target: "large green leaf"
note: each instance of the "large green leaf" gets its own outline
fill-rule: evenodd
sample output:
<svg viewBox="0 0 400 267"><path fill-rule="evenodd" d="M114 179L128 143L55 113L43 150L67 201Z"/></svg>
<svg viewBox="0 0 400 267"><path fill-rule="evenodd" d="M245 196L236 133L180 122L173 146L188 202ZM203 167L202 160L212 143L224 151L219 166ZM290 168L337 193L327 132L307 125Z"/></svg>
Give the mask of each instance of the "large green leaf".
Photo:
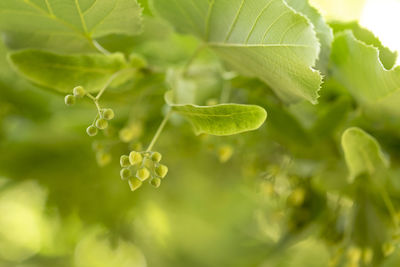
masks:
<svg viewBox="0 0 400 267"><path fill-rule="evenodd" d="M312 69L317 59L320 50L319 43L312 25L307 18L293 10L282 0L216 0L212 1L204 0L173 0L153 0L153 4L158 14L166 19L176 27L180 32L193 34L200 38L233 68L247 76L256 76L271 86L277 94L285 101L295 101L303 99L316 103L321 82L321 77L319 73Z"/></svg>
<svg viewBox="0 0 400 267"><path fill-rule="evenodd" d="M379 145L377 141L370 135L361 129L356 127L353 127L348 129L343 133L342 138L342 145L344 152L345 158L350 174L350 179L351 181L358 176L362 174L366 174L373 175L377 173L377 171L381 170L387 167L389 163L383 154Z"/></svg>
<svg viewBox="0 0 400 267"><path fill-rule="evenodd" d="M192 125L196 134L201 134L203 133L212 135L223 136L236 134L244 132L258 129L264 122L266 120L267 114L265 110L259 106L253 105L229 104L219 104L221 105L209 106L185 105L172 105L172 110L186 118Z"/></svg>
<svg viewBox="0 0 400 267"><path fill-rule="evenodd" d="M355 37L359 40L367 44L367 45L371 45L379 49L379 57L382 63L386 69L391 69L396 62L397 58L397 51L392 51L388 48L384 46L378 38L370 31L362 27L356 22L343 22L335 21L330 23L330 27L331 26L335 34L348 30L351 30Z"/></svg>
<svg viewBox="0 0 400 267"><path fill-rule="evenodd" d="M386 70L379 59L379 52L377 48L366 44L356 39L350 31L338 33L334 41L332 51L332 71L334 78L344 85L363 108L365 112L373 116L385 117L385 119L396 119L400 118L400 67L396 67L390 70Z"/></svg>
<svg viewBox="0 0 400 267"><path fill-rule="evenodd" d="M141 9L136 0L48 0L44 1L30 0L2 0L0 3L0 31L6 32L5 38L7 43L14 48L46 48L64 52L81 52L85 50L94 50L94 46L91 42L91 38L96 38L110 34L119 34L134 35L141 31Z"/></svg>
<svg viewBox="0 0 400 267"><path fill-rule="evenodd" d="M71 92L73 87L80 85L90 92L95 92L100 90L108 82L112 75L122 69L126 68L127 64L123 55L119 53L107 55L98 54L80 55L61 55L44 51L32 50L24 50L8 54L9 58L16 71L30 81L38 85L56 90L64 93Z"/></svg>

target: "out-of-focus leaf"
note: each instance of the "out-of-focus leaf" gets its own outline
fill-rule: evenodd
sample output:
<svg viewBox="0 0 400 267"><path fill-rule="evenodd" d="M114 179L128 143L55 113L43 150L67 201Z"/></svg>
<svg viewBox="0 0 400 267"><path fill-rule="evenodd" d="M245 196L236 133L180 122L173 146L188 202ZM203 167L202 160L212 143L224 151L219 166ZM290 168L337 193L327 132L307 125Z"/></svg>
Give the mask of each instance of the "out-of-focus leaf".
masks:
<svg viewBox="0 0 400 267"><path fill-rule="evenodd" d="M311 131L314 136L322 137L326 137L330 136L334 131L344 120L346 116L350 109L350 99L343 97L336 101L330 105L328 105L326 109L322 112L319 118L318 118L313 126Z"/></svg>
<svg viewBox="0 0 400 267"><path fill-rule="evenodd" d="M397 51L392 51L388 48L384 46L378 38L370 31L362 27L356 21L350 22L342 22L336 21L330 23L330 27L331 26L335 34L347 30L351 30L356 38L361 41L368 45L371 45L379 49L379 57L381 61L385 68L389 70L393 67L396 62L397 58Z"/></svg>
<svg viewBox="0 0 400 267"><path fill-rule="evenodd" d="M344 153L345 158L350 174L349 178L352 182L358 175L365 174L374 175L380 170L387 168L389 164L388 160L384 156L378 143L373 137L365 132L359 128L354 127L348 129L343 133L342 138L342 146Z"/></svg>
<svg viewBox="0 0 400 267"><path fill-rule="evenodd" d="M368 45L356 39L350 31L345 31L336 36L333 44L332 53L332 65L333 77L345 86L357 101L364 109L367 114L383 119L396 119L400 118L400 107L398 103L400 103L400 66L390 70L386 70L379 59L379 52L377 48Z"/></svg>
<svg viewBox="0 0 400 267"><path fill-rule="evenodd" d="M306 99L313 103L316 103L321 82L321 77L319 73L312 69L319 55L320 47L316 34L309 20L289 7L283 0L237 0L231 1L221 0L209 1L205 0L195 1L178 0L172 2L168 0L153 0L153 4L157 12L175 26L180 32L193 34L200 38L232 67L243 74L249 76L256 76L271 86L277 95L289 102Z"/></svg>
<svg viewBox="0 0 400 267"><path fill-rule="evenodd" d="M318 61L316 65L321 71L326 72L327 66L329 61L331 49L331 45L333 40L333 34L332 30L325 21L324 19L317 9L316 9L309 4L308 0L285 0L289 5L297 11L305 15L311 21L315 28L316 33L321 45L321 49Z"/></svg>
<svg viewBox="0 0 400 267"><path fill-rule="evenodd" d="M0 2L0 31L5 32L6 42L13 48L45 48L65 52L79 52L91 50L95 50L94 46L91 42L91 38L96 38L110 34L120 34L133 35L141 32L141 9L136 0L117 0L115 1L103 0L72 1L68 0L26 1L20 0L4 0Z"/></svg>
<svg viewBox="0 0 400 267"><path fill-rule="evenodd" d="M222 136L227 135L231 135L258 129L264 122L266 120L267 114L265 110L259 106L252 105L230 104L219 104L221 105L209 106L183 105L172 105L172 110L186 118L192 125L196 134L206 133L206 134Z"/></svg>
<svg viewBox="0 0 400 267"><path fill-rule="evenodd" d="M315 6L320 10L321 10L326 17L331 20L334 19L346 21L358 19L362 16L361 15L365 1L366 0L334 0L336 1L328 0L310 0L310 3Z"/></svg>
<svg viewBox="0 0 400 267"><path fill-rule="evenodd" d="M128 66L122 54L118 53L107 55L98 54L78 55L61 55L53 53L36 50L24 50L8 54L12 65L16 68L17 72L30 81L41 86L53 89L64 93L71 92L75 86L80 85L84 87L89 92L97 92L107 83L113 74Z"/></svg>

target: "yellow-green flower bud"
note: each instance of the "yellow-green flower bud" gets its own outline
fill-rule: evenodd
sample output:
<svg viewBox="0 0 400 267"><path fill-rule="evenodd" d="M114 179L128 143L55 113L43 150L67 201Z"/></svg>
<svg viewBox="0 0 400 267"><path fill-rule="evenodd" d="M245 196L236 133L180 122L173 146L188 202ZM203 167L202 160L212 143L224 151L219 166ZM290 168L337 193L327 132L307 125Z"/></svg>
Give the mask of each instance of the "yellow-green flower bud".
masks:
<svg viewBox="0 0 400 267"><path fill-rule="evenodd" d="M348 249L347 253L347 257L351 263L357 263L361 259L362 253L361 249L356 247L352 247Z"/></svg>
<svg viewBox="0 0 400 267"><path fill-rule="evenodd" d="M115 115L113 110L109 108L104 108L106 109L102 109L101 112L101 117L106 120L110 120L114 118Z"/></svg>
<svg viewBox="0 0 400 267"><path fill-rule="evenodd" d="M155 168L155 172L157 175L158 176L162 178L163 178L167 175L168 171L168 167L164 165L161 164L159 165Z"/></svg>
<svg viewBox="0 0 400 267"><path fill-rule="evenodd" d="M150 184L156 188L157 188L159 187L161 183L161 179L156 177L154 178L150 181Z"/></svg>
<svg viewBox="0 0 400 267"><path fill-rule="evenodd" d="M158 152L154 152L151 154L151 158L154 162L158 162L157 163L161 161L162 157L162 155Z"/></svg>
<svg viewBox="0 0 400 267"><path fill-rule="evenodd" d="M65 103L67 106L71 106L71 105L75 104L76 100L75 96L71 95L66 95L64 99Z"/></svg>
<svg viewBox="0 0 400 267"><path fill-rule="evenodd" d="M140 155L142 154L136 151L131 151L129 155L129 160L131 165L136 165L141 163L143 159L142 155Z"/></svg>
<svg viewBox="0 0 400 267"><path fill-rule="evenodd" d="M390 256L395 250L395 248L393 244L388 242L387 242L382 245L382 251L385 257L386 256Z"/></svg>
<svg viewBox="0 0 400 267"><path fill-rule="evenodd" d="M233 150L232 146L228 145L222 145L218 150L218 157L220 161L221 162L223 163L228 161L232 156L233 154Z"/></svg>
<svg viewBox="0 0 400 267"><path fill-rule="evenodd" d="M96 122L96 127L101 130L103 130L107 128L108 127L108 123L107 120L103 119L97 119Z"/></svg>
<svg viewBox="0 0 400 267"><path fill-rule="evenodd" d="M296 188L291 194L288 199L289 203L294 206L300 206L304 203L306 192L303 188Z"/></svg>
<svg viewBox="0 0 400 267"><path fill-rule="evenodd" d="M134 191L139 188L142 184L143 183L139 180L133 177L131 177L128 182L128 183L130 187L131 191Z"/></svg>
<svg viewBox="0 0 400 267"><path fill-rule="evenodd" d="M130 166L130 163L129 156L125 155L122 155L120 158L120 163L121 167L125 168Z"/></svg>
<svg viewBox="0 0 400 267"><path fill-rule="evenodd" d="M80 98L84 97L86 93L85 89L81 86L78 86L74 88L73 91L73 95L78 98Z"/></svg>
<svg viewBox="0 0 400 267"><path fill-rule="evenodd" d="M86 129L86 131L88 135L93 137L93 136L97 135L98 131L98 130L95 126L91 125Z"/></svg>
<svg viewBox="0 0 400 267"><path fill-rule="evenodd" d="M111 154L102 152L100 152L96 154L96 157L98 165L101 166L101 167L106 165L110 163L111 159Z"/></svg>
<svg viewBox="0 0 400 267"><path fill-rule="evenodd" d="M136 175L136 176L139 180L143 181L147 180L150 176L150 173L148 169L144 167L137 170Z"/></svg>
<svg viewBox="0 0 400 267"><path fill-rule="evenodd" d="M128 168L123 168L122 170L121 168L120 175L122 180L127 180L132 175L130 169Z"/></svg>

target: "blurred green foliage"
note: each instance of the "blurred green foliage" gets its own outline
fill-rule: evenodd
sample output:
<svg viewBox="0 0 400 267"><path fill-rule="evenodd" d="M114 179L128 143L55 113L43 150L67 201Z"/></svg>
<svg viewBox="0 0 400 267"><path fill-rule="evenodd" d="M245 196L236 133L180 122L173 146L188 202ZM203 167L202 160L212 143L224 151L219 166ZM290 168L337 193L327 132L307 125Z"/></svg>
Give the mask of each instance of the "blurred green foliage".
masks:
<svg viewBox="0 0 400 267"><path fill-rule="evenodd" d="M84 131L97 112L89 100L81 100L72 108L66 107L60 93L31 84L16 73L8 62L7 55L13 49L0 42L0 267L17 267L74 266L78 267L213 266L315 267L338 266L398 266L400 255L397 246L400 197L400 136L398 120L377 120L367 115L349 89L331 74L338 66L330 61L317 105L303 101L289 105L282 101L268 85L254 78L238 75L209 49L203 50L187 65L200 43L194 37L176 33L170 24L155 16L148 2L143 0L143 34L133 36L116 34L98 37L97 41L110 52L122 52L125 56L138 55L146 60L148 67L121 78L105 92L100 102L115 111L116 116L107 130L91 139ZM133 193L119 177L119 156L148 145L168 108L164 100L164 93L171 89L171 75L187 68L184 79L178 80L187 88L194 88L195 94L188 96L194 104L205 105L228 102L256 104L268 110L268 120L259 130L226 137L193 134L190 124L174 113L156 144L156 150L161 152L170 172L158 190L146 185ZM373 172L356 172L353 183L349 182L349 171L361 159L374 158L371 154L359 156L360 139L351 140L349 153L342 149L342 133L350 127L363 128L363 136L379 159L390 159L390 165ZM341 30L355 29L366 38L374 38L353 25ZM372 159L369 163L373 169L382 163ZM388 51L388 57L396 56Z"/></svg>

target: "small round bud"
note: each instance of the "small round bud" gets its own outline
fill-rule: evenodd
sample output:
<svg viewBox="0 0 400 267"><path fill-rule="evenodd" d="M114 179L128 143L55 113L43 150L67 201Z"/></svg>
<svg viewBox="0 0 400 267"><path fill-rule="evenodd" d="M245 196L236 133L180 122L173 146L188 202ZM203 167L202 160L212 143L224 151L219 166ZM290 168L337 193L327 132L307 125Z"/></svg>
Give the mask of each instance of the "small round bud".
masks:
<svg viewBox="0 0 400 267"><path fill-rule="evenodd" d="M143 144L140 142L135 142L137 143L133 143L129 144L129 149L137 151L139 151L143 150Z"/></svg>
<svg viewBox="0 0 400 267"><path fill-rule="evenodd" d="M163 178L167 175L168 171L168 167L164 165L161 164L159 165L155 168L155 172L159 177Z"/></svg>
<svg viewBox="0 0 400 267"><path fill-rule="evenodd" d="M141 123L139 122L133 122L131 123L120 130L119 135L119 136L122 141L127 143L132 141L137 138L138 138L142 135L143 131L143 127Z"/></svg>
<svg viewBox="0 0 400 267"><path fill-rule="evenodd" d="M291 194L288 199L289 203L294 206L301 206L304 202L306 194L306 191L302 188L296 188Z"/></svg>
<svg viewBox="0 0 400 267"><path fill-rule="evenodd" d="M120 158L120 163L121 167L125 168L130 166L129 156L125 155L122 155Z"/></svg>
<svg viewBox="0 0 400 267"><path fill-rule="evenodd" d="M348 249L347 253L347 257L351 263L357 263L361 258L362 254L362 250L356 247L352 247Z"/></svg>
<svg viewBox="0 0 400 267"><path fill-rule="evenodd" d="M144 167L137 170L136 175L136 176L139 180L144 181L150 177L150 173L148 169Z"/></svg>
<svg viewBox="0 0 400 267"><path fill-rule="evenodd" d="M142 184L143 183L139 180L135 178L131 177L128 182L128 183L130 187L131 191L134 191L139 188Z"/></svg>
<svg viewBox="0 0 400 267"><path fill-rule="evenodd" d="M148 157L145 157L143 160L142 166L143 165L145 167L149 169L153 169L154 168L154 164L153 160Z"/></svg>
<svg viewBox="0 0 400 267"><path fill-rule="evenodd" d="M106 109L102 109L101 112L101 117L106 120L110 120L114 118L115 115L113 110L109 108L104 108Z"/></svg>
<svg viewBox="0 0 400 267"><path fill-rule="evenodd" d="M206 102L206 105L209 106L219 105L218 104L218 100L214 98L210 98L212 99L208 99Z"/></svg>
<svg viewBox="0 0 400 267"><path fill-rule="evenodd" d="M95 126L91 125L86 129L86 131L89 136L93 136L97 135L98 131L98 130Z"/></svg>
<svg viewBox="0 0 400 267"><path fill-rule="evenodd" d="M131 178L131 170L130 172L129 168L123 168L122 170L121 168L120 175L122 180L127 180L130 176Z"/></svg>
<svg viewBox="0 0 400 267"><path fill-rule="evenodd" d="M362 258L364 263L368 265L369 264L371 263L374 255L373 254L373 250L371 248L367 248L365 249L364 249Z"/></svg>
<svg viewBox="0 0 400 267"><path fill-rule="evenodd" d="M161 179L156 177L154 178L150 181L150 184L156 188L157 188L159 187L161 183Z"/></svg>
<svg viewBox="0 0 400 267"><path fill-rule="evenodd" d="M157 163L161 161L162 157L162 155L158 152L153 152L151 156L151 158L154 162L158 162Z"/></svg>
<svg viewBox="0 0 400 267"><path fill-rule="evenodd" d="M110 163L111 159L111 155L108 153L100 152L96 154L96 157L98 165L102 167L103 166L104 166Z"/></svg>
<svg viewBox="0 0 400 267"><path fill-rule="evenodd" d="M97 119L96 122L96 127L101 130L103 130L107 128L108 127L108 123L107 120L103 119Z"/></svg>
<svg viewBox="0 0 400 267"><path fill-rule="evenodd" d="M141 153L135 151L131 151L129 155L129 160L131 165L136 165L141 163L143 159L142 155L141 154Z"/></svg>
<svg viewBox="0 0 400 267"><path fill-rule="evenodd" d="M73 91L73 95L78 98L80 98L84 97L86 93L85 89L81 86L78 86L74 88Z"/></svg>
<svg viewBox="0 0 400 267"><path fill-rule="evenodd" d="M103 143L99 141L94 141L92 144L92 149L95 151L99 151L104 150L105 147ZM93 126L95 130L96 129L97 131L97 128Z"/></svg>
<svg viewBox="0 0 400 267"><path fill-rule="evenodd" d="M220 162L224 163L225 162L226 162L231 158L233 154L233 150L232 146L228 145L223 145L225 146L221 146L218 150L218 155Z"/></svg>
<svg viewBox="0 0 400 267"><path fill-rule="evenodd" d="M75 96L71 95L66 95L64 99L65 103L67 106L71 106L71 105L75 104L76 99Z"/></svg>
<svg viewBox="0 0 400 267"><path fill-rule="evenodd" d="M385 257L386 256L390 256L395 250L395 246L391 243L387 242L382 245L382 251Z"/></svg>

